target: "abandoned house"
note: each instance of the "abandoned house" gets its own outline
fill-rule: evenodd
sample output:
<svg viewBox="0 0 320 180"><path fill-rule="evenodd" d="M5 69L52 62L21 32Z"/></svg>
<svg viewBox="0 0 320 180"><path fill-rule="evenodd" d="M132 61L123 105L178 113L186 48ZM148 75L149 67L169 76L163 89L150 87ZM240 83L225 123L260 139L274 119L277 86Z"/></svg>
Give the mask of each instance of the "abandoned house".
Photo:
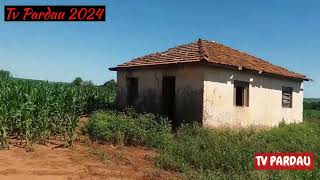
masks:
<svg viewBox="0 0 320 180"><path fill-rule="evenodd" d="M292 72L284 68L273 65L266 61L231 48L215 42L199 39L198 41L188 44L175 47L160 53L156 53L138 58L109 69L117 72L118 95L117 104L120 109L131 106L140 111L162 114L170 118L174 126L184 123L197 122L206 127L256 127L277 126L280 122L295 123L303 121L303 81L309 81L304 75Z"/></svg>

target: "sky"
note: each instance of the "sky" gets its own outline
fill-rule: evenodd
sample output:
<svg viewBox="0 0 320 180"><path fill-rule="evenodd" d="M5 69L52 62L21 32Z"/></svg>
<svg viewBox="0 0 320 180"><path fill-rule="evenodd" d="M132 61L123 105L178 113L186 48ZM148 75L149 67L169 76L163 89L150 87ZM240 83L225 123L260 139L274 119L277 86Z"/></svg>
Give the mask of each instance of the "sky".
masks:
<svg viewBox="0 0 320 180"><path fill-rule="evenodd" d="M143 55L168 49L177 45L189 43L201 38L215 41L266 60L272 63L306 75L315 81L305 82L304 87L305 97L320 97L320 1L314 0L303 1L299 0L270 0L266 1L248 0L244 1L234 0L140 0L77 0L1 0L0 5L0 69L8 70L16 77L22 78L69 82L79 76L86 80L91 80L96 84L102 84L108 80L116 78L116 73L108 70L109 68ZM3 22L4 5L49 5L107 5L106 22L32 22Z"/></svg>

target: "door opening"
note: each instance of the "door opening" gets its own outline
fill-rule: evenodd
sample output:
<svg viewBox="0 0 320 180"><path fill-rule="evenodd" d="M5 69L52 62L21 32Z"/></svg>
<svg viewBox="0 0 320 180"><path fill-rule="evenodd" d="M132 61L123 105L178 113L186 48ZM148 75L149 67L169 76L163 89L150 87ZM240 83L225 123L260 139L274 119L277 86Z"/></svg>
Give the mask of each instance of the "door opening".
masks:
<svg viewBox="0 0 320 180"><path fill-rule="evenodd" d="M175 77L173 76L165 76L167 77L163 77L162 84L162 103L163 115L168 117L172 122L173 129L174 127L175 129L178 125L178 124L175 118Z"/></svg>
<svg viewBox="0 0 320 180"><path fill-rule="evenodd" d="M138 97L138 79L136 78L127 78L127 105L129 106L133 106L135 102Z"/></svg>

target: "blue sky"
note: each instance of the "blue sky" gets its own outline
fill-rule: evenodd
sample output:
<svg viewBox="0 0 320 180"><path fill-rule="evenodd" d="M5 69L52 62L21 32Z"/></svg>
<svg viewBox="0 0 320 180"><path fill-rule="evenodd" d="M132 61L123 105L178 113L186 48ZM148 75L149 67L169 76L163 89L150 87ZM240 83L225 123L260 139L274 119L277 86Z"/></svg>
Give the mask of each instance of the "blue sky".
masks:
<svg viewBox="0 0 320 180"><path fill-rule="evenodd" d="M48 0L44 1L36 0L2 0L0 4L0 69L8 69L17 77L71 82L77 75L86 80L91 80L97 84L101 84L108 80L116 77L115 72L110 72L107 68L146 54L163 50L181 44L191 42L199 38L213 40L267 60L273 63L304 74L313 79L314 82L305 82L305 97L320 97L320 44L320 1L314 0L303 1L299 0L270 0L266 1L248 0L244 1L232 0L221 1L215 0L110 0ZM3 21L3 7L5 5L32 4L42 5L51 4L101 4L107 6L107 22L97 23L72 23L58 22L36 23L15 23Z"/></svg>

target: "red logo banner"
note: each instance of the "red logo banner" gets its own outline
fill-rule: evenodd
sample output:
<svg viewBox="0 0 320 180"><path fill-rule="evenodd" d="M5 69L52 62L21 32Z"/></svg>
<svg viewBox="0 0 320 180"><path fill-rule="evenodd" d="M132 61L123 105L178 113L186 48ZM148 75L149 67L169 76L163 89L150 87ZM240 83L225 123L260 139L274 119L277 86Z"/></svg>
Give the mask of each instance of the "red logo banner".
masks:
<svg viewBox="0 0 320 180"><path fill-rule="evenodd" d="M314 154L310 152L306 152L304 153L256 153L254 157L254 169L257 170L313 170L314 168Z"/></svg>

